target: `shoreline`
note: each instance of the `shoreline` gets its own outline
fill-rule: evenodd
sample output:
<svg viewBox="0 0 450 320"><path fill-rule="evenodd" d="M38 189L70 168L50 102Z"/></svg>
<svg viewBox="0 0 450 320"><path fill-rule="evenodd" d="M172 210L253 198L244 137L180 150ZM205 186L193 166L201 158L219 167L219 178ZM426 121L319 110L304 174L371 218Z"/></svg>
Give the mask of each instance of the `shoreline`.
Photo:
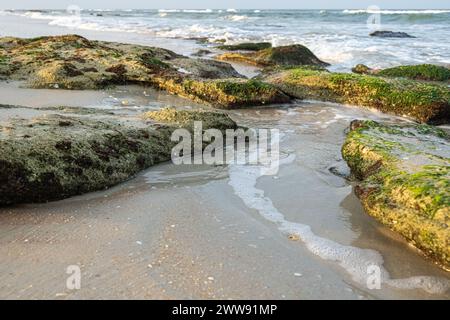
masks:
<svg viewBox="0 0 450 320"><path fill-rule="evenodd" d="M301 242L290 241L271 225L256 215L234 196L228 185L227 169L219 167L196 168L190 176L184 167L178 168L169 163L163 163L142 172L135 178L110 189L45 204L23 205L0 209L2 256L9 257L16 251L22 252L22 259L1 263L5 270L10 269L12 262L17 273L3 273L2 281L9 290L2 290L3 297L61 299L94 298L98 295L112 298L238 298L258 297L266 299L331 298L339 293L342 298L357 299L397 297L399 293L413 298L428 297L420 290L391 291L388 286L376 293L366 291L356 284L342 286L340 278L348 278L337 265L331 268L306 250ZM288 219L310 224L321 235L339 242L383 251L386 266L394 278L426 274L447 278L447 275L422 258L399 237L364 214L358 200L345 180L327 173L321 162L307 168L317 161L314 155L299 151L299 161L283 167L276 180L266 177L258 181L258 187L263 189ZM308 114L316 108L326 110L322 123L326 123L333 116L327 112L345 112L347 118L362 110L309 103L288 109L262 108L232 111L233 118L244 120L244 126L260 118L263 122L274 118L287 133L300 122L303 129L296 129L302 138L292 134L283 150L290 152L319 143L322 137L308 134L307 123L314 123L313 113ZM83 272L83 289L78 292L64 291L65 264L81 264ZM309 189L303 189L301 214L295 209L298 197L289 185L299 181L309 184ZM311 183L332 197L318 208L313 199ZM33 275L47 281L45 285L19 275L31 266L34 270ZM342 123L327 134L334 137L349 120L338 120ZM127 280L134 284L127 290L121 289ZM334 151L328 151L325 164L333 158ZM38 258L44 254L52 264L44 263ZM35 221L31 224L19 227L20 221ZM222 201L228 202L228 208L219 205ZM366 116L377 117L367 110ZM64 246L69 246L71 250L60 250ZM261 281L260 274L265 274L265 281ZM321 286L325 282L330 285L325 289ZM343 204L335 203L336 196ZM350 278L343 283L354 283ZM23 259L29 262L16 264ZM303 274L299 279L294 273ZM230 285L229 278L237 285ZM54 281L48 278L57 275ZM255 292L255 285L261 289Z"/></svg>
<svg viewBox="0 0 450 320"><path fill-rule="evenodd" d="M273 52L292 48L276 47L265 52L271 72L255 79L242 79L226 64L215 64L214 60L194 60L155 48L152 52L165 58L161 60L136 53L148 48L130 46L117 57L110 53L117 44L108 44L113 47L98 46L107 51L105 66L80 75L81 67L74 63L66 75L56 69L54 82L51 71L36 88L55 88L51 89L17 88L18 82L0 84L0 93L8 92L1 104L21 105L27 108L6 108L0 122L14 122L21 118L72 116L102 122L110 116L126 128L146 111L160 110L166 104L194 112L219 107L241 126L279 128L287 136L282 142L282 154L293 161L284 163L277 177L260 177L251 170L234 165L227 167L185 168L163 163L138 173L136 177L107 190L45 204L19 205L0 209L2 256L8 257L3 265L6 270L25 270L29 261L35 266L34 276L47 280L66 264L80 264L88 282L87 291L67 292L59 280L42 285L14 271L3 275L4 297L89 298L99 294L107 297L168 298L254 298L254 283L259 286L259 298L330 298L337 296L353 299L389 298L448 298L449 275L420 256L402 239L383 226L365 216L348 180L348 169L339 152L351 120L358 118L401 124L409 122L401 117L360 108L347 108L340 104L301 101L296 99L326 97L325 101L354 103L360 106L374 100L372 95L357 101L345 91L346 82L357 87L380 83L394 94L391 101L410 102L397 94L398 83L410 85L413 95L424 89L444 95L436 100L441 104L445 121L445 92L442 85L409 80L400 81L368 75L347 75L300 67L283 69L283 61L275 60ZM97 91L57 90L88 76L95 80L100 72L109 73L111 84L140 82L154 87L128 85L105 89L93 82ZM363 267L373 262L381 266L383 275L383 289L375 293L364 287ZM77 52L97 49L98 43L76 36L67 36ZM344 81L343 91L327 84L319 90L303 79L311 77L322 82ZM138 64L138 73L132 68L124 72L117 60L131 51L132 59L119 60ZM47 45L47 41L58 43L58 37L33 39L30 44ZM39 255L53 257L58 265L40 261ZM433 115L417 118L421 122L434 121ZM82 64L92 57L88 55L73 60ZM17 259L10 259L17 249L24 254ZM425 97L423 107L437 104ZM327 195L327 199L317 203L317 194ZM268 284L260 279L263 274L270 275ZM280 268L270 265L275 256ZM18 44L28 50L26 39ZM64 110L52 109L56 105L64 105ZM167 92L155 90L154 79L159 87ZM226 260L228 255L234 256L237 261ZM42 72L38 69L29 69L37 75ZM73 251L61 250L68 245ZM279 278L280 270L288 272ZM116 79L124 74L130 78ZM236 284L228 284L231 277ZM424 125L419 130L433 127ZM267 240L276 238L276 244Z"/></svg>

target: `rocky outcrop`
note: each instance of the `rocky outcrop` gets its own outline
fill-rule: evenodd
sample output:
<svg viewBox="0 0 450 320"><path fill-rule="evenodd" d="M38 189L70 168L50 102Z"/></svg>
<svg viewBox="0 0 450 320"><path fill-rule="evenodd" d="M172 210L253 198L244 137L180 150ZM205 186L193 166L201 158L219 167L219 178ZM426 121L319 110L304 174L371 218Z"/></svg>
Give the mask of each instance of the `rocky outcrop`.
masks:
<svg viewBox="0 0 450 320"><path fill-rule="evenodd" d="M156 163L169 160L174 143L170 139L171 134L175 128L182 127L192 130L192 122L185 119L203 121L203 128L233 129L237 126L228 116L212 112L172 111L170 119L163 119L167 111L163 110L152 113L157 122L169 123L165 125L157 124L153 120L147 123L142 120L134 125L103 116L98 118L92 115L88 118L72 113L70 115L52 114L31 119L13 119L0 125L0 205L20 203L42 202L61 199L88 192L104 189L126 180L140 171ZM146 116L147 121L153 118Z"/></svg>
<svg viewBox="0 0 450 320"><path fill-rule="evenodd" d="M30 39L8 38L0 38L0 76L10 79L27 81L28 86L35 88L74 89L97 89L118 84L139 83L148 85L219 107L233 107L258 105L268 103L286 101L286 96L269 85L245 80L228 63L203 59L191 59L160 48L88 40L75 34L66 36L44 37ZM249 89L255 89L255 93L250 93Z"/></svg>
<svg viewBox="0 0 450 320"><path fill-rule="evenodd" d="M450 119L450 92L447 86L403 79L391 79L375 76L326 72L301 68L296 68L267 75L263 80L274 85L284 92L296 98L345 103L359 106L375 108L383 112L401 116L406 116L423 123L448 123Z"/></svg>
<svg viewBox="0 0 450 320"><path fill-rule="evenodd" d="M254 52L235 52L225 53L217 57L217 59L225 61L236 61L263 67L272 66L303 66L301 65L320 66L322 67L330 65L327 63L322 61L318 58L306 47L297 43L296 45L283 46L265 49Z"/></svg>
<svg viewBox="0 0 450 320"><path fill-rule="evenodd" d="M447 135L437 128L425 125L385 125L371 121L354 121L342 149L343 156L353 173L359 181L355 190L367 213L400 234L412 244L418 248L445 268L450 270L450 142Z"/></svg>
<svg viewBox="0 0 450 320"><path fill-rule="evenodd" d="M385 31L376 31L369 34L373 37L392 38L416 38L404 32Z"/></svg>

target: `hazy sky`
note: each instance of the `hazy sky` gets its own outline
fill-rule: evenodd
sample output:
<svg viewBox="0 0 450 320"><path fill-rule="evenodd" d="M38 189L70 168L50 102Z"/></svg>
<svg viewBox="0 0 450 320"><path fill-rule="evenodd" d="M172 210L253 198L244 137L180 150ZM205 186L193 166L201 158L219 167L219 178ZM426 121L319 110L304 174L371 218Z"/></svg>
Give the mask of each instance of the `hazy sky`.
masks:
<svg viewBox="0 0 450 320"><path fill-rule="evenodd" d="M370 5L376 5L385 9L411 8L428 9L440 8L445 9L450 8L450 0L373 0L369 1L363 0L261 0L145 0L83 0L12 0L0 0L0 8L5 9L15 9L64 8L70 5L77 5L82 8L145 8L149 9L168 8L208 8L212 9L221 8L257 8L261 9L268 8L289 8L307 9L314 8L342 9L345 8L366 8Z"/></svg>

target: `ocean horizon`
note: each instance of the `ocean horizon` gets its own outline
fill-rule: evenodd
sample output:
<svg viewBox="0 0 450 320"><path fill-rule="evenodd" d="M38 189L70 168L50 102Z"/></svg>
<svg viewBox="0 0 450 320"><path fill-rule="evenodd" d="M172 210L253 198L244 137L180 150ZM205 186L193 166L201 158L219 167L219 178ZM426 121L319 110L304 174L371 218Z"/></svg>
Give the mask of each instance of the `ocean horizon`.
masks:
<svg viewBox="0 0 450 320"><path fill-rule="evenodd" d="M180 39L201 41L204 46L213 46L218 43L233 44L244 42L269 42L276 46L299 43L308 47L320 58L332 65L333 70L349 72L354 65L364 63L374 68L378 68L425 63L444 65L450 65L450 9L381 9L300 10L274 9L95 9L80 9L76 7L71 7L66 10L0 10L0 16L12 15L38 21L49 26L64 28L69 33L88 31L133 34L150 38ZM414 38L396 40L370 37L369 34L375 30L389 30L411 34ZM367 23L370 19L374 20L377 24ZM0 35L6 35L0 30Z"/></svg>

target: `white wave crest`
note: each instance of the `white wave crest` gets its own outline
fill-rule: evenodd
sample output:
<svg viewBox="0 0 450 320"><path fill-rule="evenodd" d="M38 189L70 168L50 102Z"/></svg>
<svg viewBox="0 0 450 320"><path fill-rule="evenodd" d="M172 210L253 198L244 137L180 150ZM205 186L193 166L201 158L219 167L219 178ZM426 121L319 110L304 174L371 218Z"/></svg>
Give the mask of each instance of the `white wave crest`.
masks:
<svg viewBox="0 0 450 320"><path fill-rule="evenodd" d="M226 16L225 19L233 21L241 21L249 19L249 17L245 15L229 15L231 16Z"/></svg>

